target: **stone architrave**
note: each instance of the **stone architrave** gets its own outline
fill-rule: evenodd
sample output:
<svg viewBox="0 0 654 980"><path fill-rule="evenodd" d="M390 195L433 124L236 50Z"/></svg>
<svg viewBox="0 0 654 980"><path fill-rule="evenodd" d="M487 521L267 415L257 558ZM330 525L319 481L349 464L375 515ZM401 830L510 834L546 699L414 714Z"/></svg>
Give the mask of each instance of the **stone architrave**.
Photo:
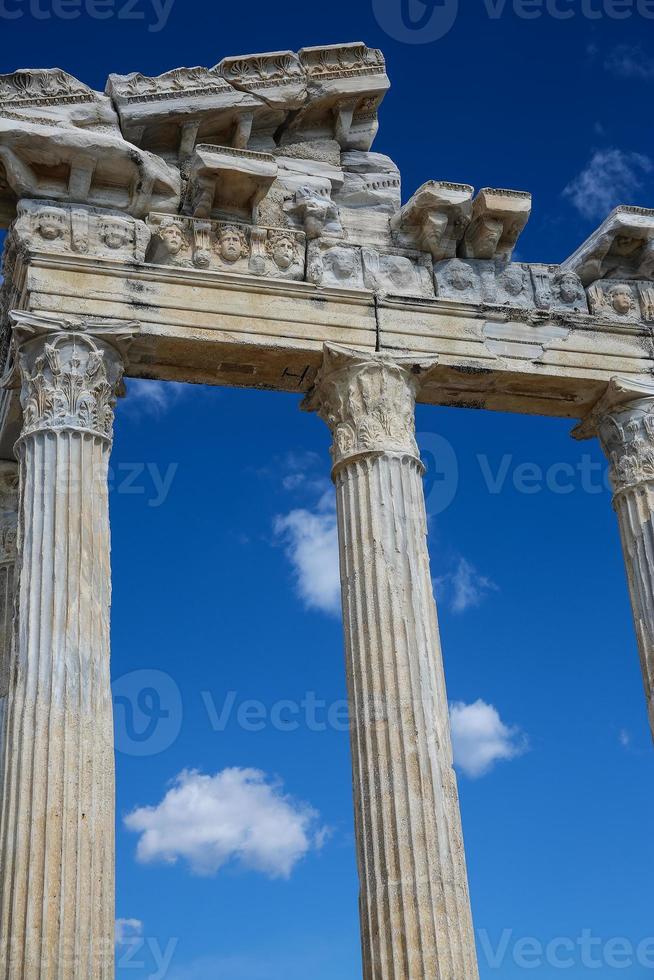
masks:
<svg viewBox="0 0 654 980"><path fill-rule="evenodd" d="M18 622L8 696L7 735L9 747L3 781L0 832L0 976L9 980L114 980L114 762L112 704L109 667L110 566L107 475L116 395L123 373L125 347L135 331L132 324L95 323L87 328L33 314L15 314L14 341L24 425L17 446L21 486Z"/></svg>
<svg viewBox="0 0 654 980"><path fill-rule="evenodd" d="M305 407L318 412L333 433L333 477L336 489L347 673L351 710L353 775L364 973L365 980L434 980L439 977L472 980L478 977L455 773L453 769L448 707L426 538L427 529L422 480L423 469L414 435L414 404L420 373L432 363L326 346L322 369Z"/></svg>

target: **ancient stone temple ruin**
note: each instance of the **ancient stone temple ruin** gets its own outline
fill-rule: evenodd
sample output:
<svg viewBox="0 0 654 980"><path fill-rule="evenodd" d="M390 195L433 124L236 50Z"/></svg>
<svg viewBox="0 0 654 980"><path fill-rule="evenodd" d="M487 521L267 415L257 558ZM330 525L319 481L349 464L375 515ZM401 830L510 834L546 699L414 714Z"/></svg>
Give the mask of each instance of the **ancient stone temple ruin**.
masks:
<svg viewBox="0 0 654 980"><path fill-rule="evenodd" d="M177 68L157 77L111 75L103 95L60 70L24 70L0 77L0 220L7 230L1 300L3 376L0 417L0 870L0 980L110 980L114 974L114 766L109 639L110 576L107 477L114 408L124 376L298 392L333 433L332 471L337 497L347 673L351 706L353 776L365 980L473 980L478 977L436 612L429 569L421 462L414 435L414 402L549 415L577 420L576 438L599 437L609 459L651 721L654 726L654 348L654 210L620 206L562 265L513 261L514 248L531 212L530 193L431 180L402 200L399 170L390 158L371 150L388 81L382 53L356 43L226 58L213 68Z"/></svg>

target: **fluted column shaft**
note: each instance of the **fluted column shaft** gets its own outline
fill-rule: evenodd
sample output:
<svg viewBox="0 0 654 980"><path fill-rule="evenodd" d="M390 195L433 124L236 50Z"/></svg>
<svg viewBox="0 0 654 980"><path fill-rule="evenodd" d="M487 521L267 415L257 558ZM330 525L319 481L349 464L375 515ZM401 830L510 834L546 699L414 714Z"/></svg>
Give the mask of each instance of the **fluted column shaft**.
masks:
<svg viewBox="0 0 654 980"><path fill-rule="evenodd" d="M9 694L6 760L0 830L0 979L5 980L113 980L114 886L114 759L109 657L110 567L107 477L116 388L122 375L122 357L100 328L91 334L77 330L58 331L52 325L24 316L15 331L24 425L17 447L21 484L18 550L19 572L18 619Z"/></svg>
<svg viewBox="0 0 654 980"><path fill-rule="evenodd" d="M600 417L597 427L601 443L610 463L610 476L614 492L613 504L618 520L645 690L650 727L654 738L654 397L637 398L624 402L626 395L622 392L622 400Z"/></svg>
<svg viewBox="0 0 654 980"><path fill-rule="evenodd" d="M365 355L329 346L309 407L317 409L333 431L334 480L336 487L347 673L350 699L356 836L361 889L360 909L365 980L473 980L478 977L456 779L453 769L447 699L427 547L422 467L414 437L415 376L411 365L380 355Z"/></svg>
<svg viewBox="0 0 654 980"><path fill-rule="evenodd" d="M2 460L0 464L0 788L2 784L2 776L6 730L7 700L9 690L13 632L13 622L15 599L15 574L18 510L18 485L19 479L17 462Z"/></svg>

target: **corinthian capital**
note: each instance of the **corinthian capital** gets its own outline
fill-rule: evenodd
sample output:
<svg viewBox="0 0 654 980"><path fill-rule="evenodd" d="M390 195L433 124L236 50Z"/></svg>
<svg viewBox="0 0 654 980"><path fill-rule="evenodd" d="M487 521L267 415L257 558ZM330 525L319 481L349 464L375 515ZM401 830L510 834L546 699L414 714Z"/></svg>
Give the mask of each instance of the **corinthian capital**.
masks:
<svg viewBox="0 0 654 980"><path fill-rule="evenodd" d="M136 325L110 322L95 323L91 325L75 324L60 319L22 313L12 313L14 353L13 367L10 376L20 387L20 396L23 413L22 438L42 430L77 430L99 436L108 442L112 440L114 408L123 373L126 348L136 331Z"/></svg>
<svg viewBox="0 0 654 980"><path fill-rule="evenodd" d="M585 438L597 435L610 464L610 476L613 489L616 494L649 481L654 481L654 382L615 377L610 382L605 392L584 421L572 433L578 438Z"/></svg>
<svg viewBox="0 0 654 980"><path fill-rule="evenodd" d="M329 427L333 435L332 455L335 469L349 460L372 454L403 454L419 459L419 453L415 438L415 400L421 372L435 363L435 359L420 360L414 357L395 357L385 353L364 352L333 345L325 345L323 363L313 390L306 398L303 407L307 410L316 411Z"/></svg>

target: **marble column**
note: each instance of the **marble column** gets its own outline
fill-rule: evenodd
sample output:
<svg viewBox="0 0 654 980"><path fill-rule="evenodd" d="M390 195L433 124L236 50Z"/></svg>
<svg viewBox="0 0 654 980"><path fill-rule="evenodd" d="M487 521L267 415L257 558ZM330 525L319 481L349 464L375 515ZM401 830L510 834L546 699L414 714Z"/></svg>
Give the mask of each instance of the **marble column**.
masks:
<svg viewBox="0 0 654 980"><path fill-rule="evenodd" d="M15 362L23 412L23 427L17 446L21 485L18 542L18 617L8 702L7 745L0 829L0 980L114 980L114 758L109 656L110 562L107 478L115 396L123 371L123 349L131 330L100 323L86 329L27 314L14 314Z"/></svg>
<svg viewBox="0 0 654 980"><path fill-rule="evenodd" d="M316 385L304 406L317 411L333 431L333 477L336 488L347 674L350 702L356 837L361 888L360 907L364 980L473 980L478 976L456 778L453 770L447 699L426 538L427 532L421 462L414 435L414 405L420 365L410 360L328 346Z"/></svg>
<svg viewBox="0 0 654 980"><path fill-rule="evenodd" d="M9 690L15 594L15 571L18 513L18 465L15 461L1 460L0 465L0 788L4 763L5 739L7 708L7 698Z"/></svg>
<svg viewBox="0 0 654 980"><path fill-rule="evenodd" d="M629 379L614 378L590 417L576 432L581 436L597 434L610 465L610 475L613 491L613 504L618 520L643 677L651 732L654 738L654 383L639 383Z"/></svg>

